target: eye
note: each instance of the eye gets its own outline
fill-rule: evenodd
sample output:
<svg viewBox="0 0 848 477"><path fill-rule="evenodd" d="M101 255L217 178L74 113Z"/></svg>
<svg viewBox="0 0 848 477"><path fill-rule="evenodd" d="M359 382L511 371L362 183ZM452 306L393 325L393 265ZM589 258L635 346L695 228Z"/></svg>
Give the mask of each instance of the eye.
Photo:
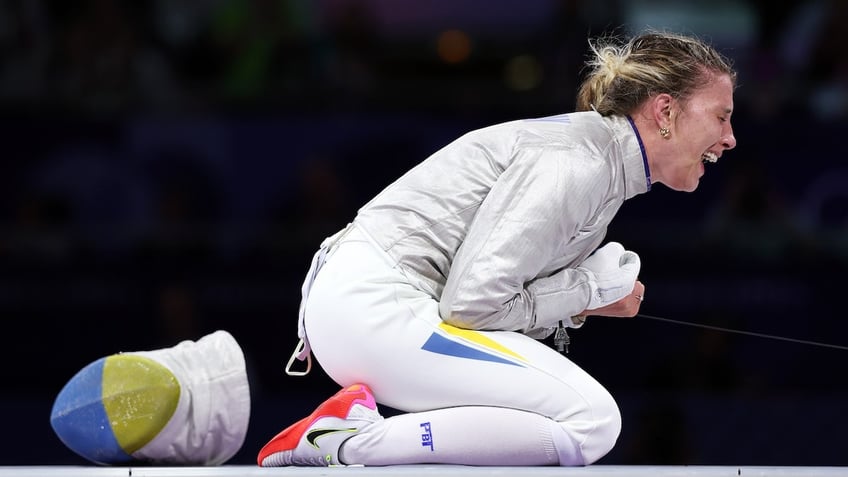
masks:
<svg viewBox="0 0 848 477"><path fill-rule="evenodd" d="M725 117L719 117L719 120L722 122L726 122L727 120L727 118Z"/></svg>

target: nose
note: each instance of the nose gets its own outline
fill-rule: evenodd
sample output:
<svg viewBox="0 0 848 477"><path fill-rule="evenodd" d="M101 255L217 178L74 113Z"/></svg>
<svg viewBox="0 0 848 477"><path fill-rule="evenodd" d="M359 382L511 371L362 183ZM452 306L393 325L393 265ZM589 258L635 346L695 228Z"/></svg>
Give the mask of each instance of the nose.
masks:
<svg viewBox="0 0 848 477"><path fill-rule="evenodd" d="M729 150L735 148L737 143L731 126L728 125L726 133L721 137L721 143L726 150Z"/></svg>

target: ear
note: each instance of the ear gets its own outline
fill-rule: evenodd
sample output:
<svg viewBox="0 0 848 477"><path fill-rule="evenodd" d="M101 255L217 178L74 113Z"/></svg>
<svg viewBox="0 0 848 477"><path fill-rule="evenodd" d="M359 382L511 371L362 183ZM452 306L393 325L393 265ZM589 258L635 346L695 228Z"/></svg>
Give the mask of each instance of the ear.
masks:
<svg viewBox="0 0 848 477"><path fill-rule="evenodd" d="M671 126L673 122L675 99L670 94L662 93L655 96L651 101L651 111L652 117L656 123L658 128L667 128Z"/></svg>

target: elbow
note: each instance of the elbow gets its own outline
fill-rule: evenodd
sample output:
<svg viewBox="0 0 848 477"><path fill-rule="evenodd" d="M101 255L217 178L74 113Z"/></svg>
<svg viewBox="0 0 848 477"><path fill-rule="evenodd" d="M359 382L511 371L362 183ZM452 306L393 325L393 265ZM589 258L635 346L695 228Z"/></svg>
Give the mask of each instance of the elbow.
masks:
<svg viewBox="0 0 848 477"><path fill-rule="evenodd" d="M442 321L457 328L479 330L482 322L486 320L478 314L464 308L453 306L447 306L444 302L439 305L439 311Z"/></svg>
<svg viewBox="0 0 848 477"><path fill-rule="evenodd" d="M448 324L458 328L476 330L499 330L514 331L524 329L526 324L518 322L523 320L515 320L511 312L511 307L500 309L493 309L481 308L475 309L464 307L442 307L440 304L440 314L443 321Z"/></svg>

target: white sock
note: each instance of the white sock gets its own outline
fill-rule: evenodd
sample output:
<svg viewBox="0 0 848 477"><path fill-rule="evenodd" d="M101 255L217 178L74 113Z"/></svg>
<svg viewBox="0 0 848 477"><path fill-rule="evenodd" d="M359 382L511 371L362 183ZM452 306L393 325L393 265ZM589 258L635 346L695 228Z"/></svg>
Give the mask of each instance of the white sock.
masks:
<svg viewBox="0 0 848 477"><path fill-rule="evenodd" d="M575 444L559 423L535 413L507 408L472 406L464 406L393 416L368 426L345 442L339 452L340 460L348 464L381 465L436 463L463 465L523 465L527 466L550 465L582 465L583 461Z"/></svg>

